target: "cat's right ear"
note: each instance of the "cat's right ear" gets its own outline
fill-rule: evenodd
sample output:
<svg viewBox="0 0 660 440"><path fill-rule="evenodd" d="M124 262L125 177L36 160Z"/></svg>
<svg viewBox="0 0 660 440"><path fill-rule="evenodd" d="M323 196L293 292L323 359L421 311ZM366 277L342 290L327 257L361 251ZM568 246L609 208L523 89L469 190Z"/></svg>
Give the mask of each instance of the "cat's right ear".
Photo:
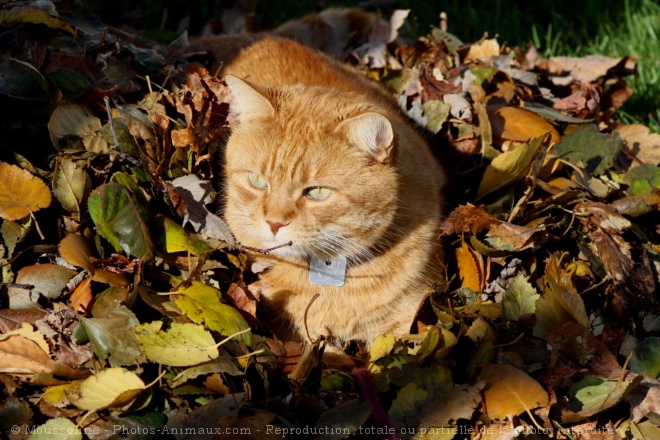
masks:
<svg viewBox="0 0 660 440"><path fill-rule="evenodd" d="M230 105L230 111L241 124L273 116L275 111L271 103L260 93L254 88L241 79L231 75L227 75L225 80L229 87L232 98Z"/></svg>

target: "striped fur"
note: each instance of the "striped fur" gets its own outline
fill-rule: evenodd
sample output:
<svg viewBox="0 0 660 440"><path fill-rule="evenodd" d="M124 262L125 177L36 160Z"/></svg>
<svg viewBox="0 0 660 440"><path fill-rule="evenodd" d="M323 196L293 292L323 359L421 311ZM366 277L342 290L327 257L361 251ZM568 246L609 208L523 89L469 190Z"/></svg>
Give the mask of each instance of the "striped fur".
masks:
<svg viewBox="0 0 660 440"><path fill-rule="evenodd" d="M276 250L270 256L254 255L254 260L266 260L275 264L259 276L270 286L263 294L270 316L301 336L315 339L323 335L345 340L357 339L369 342L378 335L390 331L399 336L409 332L417 308L441 274L442 255L436 232L441 218L443 173L420 134L401 115L392 98L358 72L308 48L287 40L264 38L250 44L223 70L233 95L232 107L236 120L225 153L225 218L239 242L256 248L268 248L292 241L292 246ZM349 262L346 283L340 287L312 285L309 281L309 258L331 258L338 255L346 256ZM318 201L305 196L305 189L318 186L330 188L333 192L326 200ZM267 188L257 189L248 181L247 172L257 173L268 182ZM321 294L309 308L306 328L304 324L305 311L315 293ZM393 144L386 146L389 141L387 129L394 130ZM267 220L282 226L274 232ZM215 45L222 46L222 39L217 39Z"/></svg>

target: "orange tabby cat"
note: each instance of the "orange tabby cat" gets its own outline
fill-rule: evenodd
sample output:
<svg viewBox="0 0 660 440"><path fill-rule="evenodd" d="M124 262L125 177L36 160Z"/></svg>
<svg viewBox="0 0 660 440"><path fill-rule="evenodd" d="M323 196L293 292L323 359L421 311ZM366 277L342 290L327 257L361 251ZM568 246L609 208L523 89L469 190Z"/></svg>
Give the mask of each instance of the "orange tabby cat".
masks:
<svg viewBox="0 0 660 440"><path fill-rule="evenodd" d="M401 115L393 99L360 73L320 53L292 41L274 38L262 38L251 42L222 70L233 97L231 107L237 121L227 144L225 156L225 217L238 242L255 248L269 248L293 242L266 255L255 254L253 259L274 264L259 276L271 286L261 296L271 313L306 338L315 339L322 335L341 340L373 340L377 335L392 331L399 336L408 333L420 303L441 274L441 251L436 232L440 223L444 175L421 136ZM235 47L236 43L220 38L214 44Z"/></svg>

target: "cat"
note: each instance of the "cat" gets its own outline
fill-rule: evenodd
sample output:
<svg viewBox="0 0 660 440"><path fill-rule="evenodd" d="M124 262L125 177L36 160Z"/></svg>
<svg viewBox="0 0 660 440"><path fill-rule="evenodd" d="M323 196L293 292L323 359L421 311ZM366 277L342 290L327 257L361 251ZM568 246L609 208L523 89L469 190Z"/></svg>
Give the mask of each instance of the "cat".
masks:
<svg viewBox="0 0 660 440"><path fill-rule="evenodd" d="M221 70L231 94L230 117L234 122L224 152L224 217L238 242L260 250L280 246L268 255L250 254L254 261L273 264L259 275L270 286L262 291L262 302L275 322L310 342L323 336L339 343L351 340L372 341L376 336L392 331L397 337L409 333L420 304L442 274L442 251L437 235L442 216L444 174L424 139L402 114L393 98L358 71L306 46L287 39L261 36L242 43L238 36L207 39L216 55L226 50L231 60Z"/></svg>

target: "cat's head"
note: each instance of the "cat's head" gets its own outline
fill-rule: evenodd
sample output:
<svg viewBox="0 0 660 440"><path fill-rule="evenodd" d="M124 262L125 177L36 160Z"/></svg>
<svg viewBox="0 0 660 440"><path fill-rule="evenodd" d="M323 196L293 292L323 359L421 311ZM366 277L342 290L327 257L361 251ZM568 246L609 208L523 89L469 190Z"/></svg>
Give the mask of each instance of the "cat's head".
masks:
<svg viewBox="0 0 660 440"><path fill-rule="evenodd" d="M225 158L225 217L236 239L244 245L265 249L292 242L292 246L275 250L274 254L282 257L325 258L340 255L356 259L369 257L370 249L383 244L392 233L391 226L397 207L398 177L393 165L395 137L392 124L382 112L359 96L318 87L293 86L269 89L258 88L234 77L227 77L232 96L232 111L237 120L227 144Z"/></svg>

